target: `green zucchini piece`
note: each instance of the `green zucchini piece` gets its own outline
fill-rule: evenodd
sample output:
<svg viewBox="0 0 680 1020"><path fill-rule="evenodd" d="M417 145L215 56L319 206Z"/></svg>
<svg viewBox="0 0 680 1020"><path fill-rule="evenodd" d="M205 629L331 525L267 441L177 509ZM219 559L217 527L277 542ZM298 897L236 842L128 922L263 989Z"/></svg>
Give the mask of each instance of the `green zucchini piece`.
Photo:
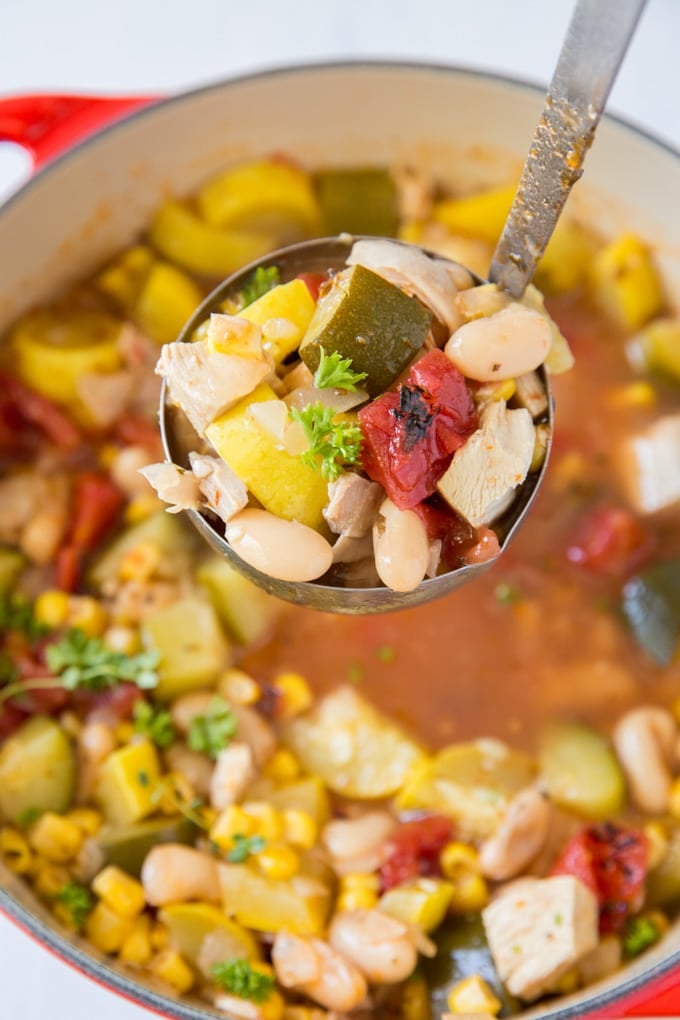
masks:
<svg viewBox="0 0 680 1020"><path fill-rule="evenodd" d="M220 672L229 666L231 661L230 647L211 603L195 596L187 596L146 616L142 626L142 634L145 645L157 651L159 655L159 682L153 693L161 700L171 700L187 692L209 686L215 682Z"/></svg>
<svg viewBox="0 0 680 1020"><path fill-rule="evenodd" d="M559 722L549 726L542 735L539 757L540 770L550 798L561 807L593 820L603 820L621 813L625 803L626 787L624 776L614 753L606 740L597 732L584 725L570 722Z"/></svg>
<svg viewBox="0 0 680 1020"><path fill-rule="evenodd" d="M668 848L664 857L660 863L649 871L646 880L646 890L645 905L651 908L665 908L676 905L680 902L680 829L676 829L670 837Z"/></svg>
<svg viewBox="0 0 680 1020"><path fill-rule="evenodd" d="M192 845L200 830L188 819L182 816L175 818L158 818L118 827L104 828L97 834L97 840L104 854L105 864L115 865L134 877L139 878L146 856L154 846L163 843L177 843Z"/></svg>
<svg viewBox="0 0 680 1020"><path fill-rule="evenodd" d="M64 812L70 807L74 791L76 766L72 744L63 729L50 717L34 716L28 720L5 742L0 751L0 814L9 821L18 822L26 812Z"/></svg>
<svg viewBox="0 0 680 1020"><path fill-rule="evenodd" d="M337 351L342 357L351 359L353 371L367 373L363 385L373 398L386 391L424 344L432 322L432 314L415 298L409 296L396 286L361 265L355 265L337 275L330 290L320 298L299 350L301 357L311 372L315 372L319 364L321 347L328 356Z"/></svg>
<svg viewBox="0 0 680 1020"><path fill-rule="evenodd" d="M629 579L622 590L621 610L637 643L650 657L663 666L669 665L677 652L680 639L680 556L659 564Z"/></svg>
<svg viewBox="0 0 680 1020"><path fill-rule="evenodd" d="M215 556L199 566L196 572L196 580L207 589L214 607L221 621L239 644L250 645L262 642L271 631L281 612L281 604L279 600L267 594L237 571L223 558Z"/></svg>
<svg viewBox="0 0 680 1020"><path fill-rule="evenodd" d="M23 555L17 550L9 547L0 547L0 592L7 592L12 588L24 566L25 562Z"/></svg>
<svg viewBox="0 0 680 1020"><path fill-rule="evenodd" d="M121 562L126 554L140 544L155 543L161 551L164 576L172 577L188 568L193 551L198 545L197 538L191 529L175 515L169 514L163 509L124 531L102 554L95 562L89 573L89 582L97 587L101 587L105 582L117 579Z"/></svg>
<svg viewBox="0 0 680 1020"><path fill-rule="evenodd" d="M338 169L322 171L316 174L315 179L326 235L332 235L344 232L384 236L396 236L398 224L398 199L396 185L388 171L380 168L360 168L356 169Z"/></svg>

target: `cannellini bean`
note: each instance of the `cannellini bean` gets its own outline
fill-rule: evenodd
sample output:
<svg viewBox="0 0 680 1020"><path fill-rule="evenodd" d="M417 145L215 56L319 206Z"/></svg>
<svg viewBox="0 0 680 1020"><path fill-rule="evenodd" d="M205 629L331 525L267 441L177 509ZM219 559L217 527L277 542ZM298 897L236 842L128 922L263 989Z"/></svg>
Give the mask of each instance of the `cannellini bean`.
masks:
<svg viewBox="0 0 680 1020"><path fill-rule="evenodd" d="M89 799L93 789L99 767L102 763L115 749L117 745L113 728L103 721L93 721L85 724L80 731L77 748L78 764L78 801L83 802Z"/></svg>
<svg viewBox="0 0 680 1020"><path fill-rule="evenodd" d="M498 381L522 375L537 368L545 360L552 342L551 326L547 317L534 310L516 302L491 315L465 323L454 332L445 346L445 353L464 375L472 379L483 382Z"/></svg>
<svg viewBox="0 0 680 1020"><path fill-rule="evenodd" d="M263 768L271 757L276 749L277 740L273 729L270 725L256 710L246 706L232 704L232 709L237 721L237 734L239 741L248 745L252 753L255 765L259 769Z"/></svg>
<svg viewBox="0 0 680 1020"><path fill-rule="evenodd" d="M209 795L212 775L214 768L214 763L207 755L189 748L185 744L177 743L170 747L165 753L165 759L170 771L181 773L197 796L204 798Z"/></svg>
<svg viewBox="0 0 680 1020"><path fill-rule="evenodd" d="M38 565L46 565L52 561L64 537L68 523L68 515L66 507L62 505L56 504L35 513L23 528L19 542L21 550L29 560Z"/></svg>
<svg viewBox="0 0 680 1020"><path fill-rule="evenodd" d="M664 813L668 807L672 777L672 764L677 736L677 728L673 715L667 710L652 706L642 706L625 713L616 726L613 733L614 746L629 785L631 795L637 807L646 812L657 814Z"/></svg>
<svg viewBox="0 0 680 1020"><path fill-rule="evenodd" d="M380 578L387 587L400 592L409 592L416 588L425 576L430 562L430 549L428 535L424 524L413 510L400 510L387 498L380 506L373 528L373 542L376 569Z"/></svg>
<svg viewBox="0 0 680 1020"><path fill-rule="evenodd" d="M481 847L479 861L482 874L495 881L505 881L521 873L540 852L547 838L551 820L552 810L549 800L536 787L528 787L516 795L511 801L497 830Z"/></svg>
<svg viewBox="0 0 680 1020"><path fill-rule="evenodd" d="M364 999L367 993L366 982L359 968L321 939L300 937L286 932L277 934L272 951L272 960L277 978L283 987L298 989L325 1008L342 1013L355 1009Z"/></svg>
<svg viewBox="0 0 680 1020"><path fill-rule="evenodd" d="M181 734L187 734L194 718L206 714L208 708L215 696L213 692L207 691L196 691L184 695L175 700L171 707L171 715L173 723Z"/></svg>
<svg viewBox="0 0 680 1020"><path fill-rule="evenodd" d="M378 910L357 910L336 914L330 926L328 937L332 947L357 965L371 983L395 983L405 979L414 971L418 956L410 930L404 923Z"/></svg>
<svg viewBox="0 0 680 1020"><path fill-rule="evenodd" d="M382 863L384 845L396 826L396 820L385 811L371 811L357 818L333 820L326 825L322 833L322 842L330 854L335 871L340 875L354 872L375 870Z"/></svg>
<svg viewBox="0 0 680 1020"><path fill-rule="evenodd" d="M296 521L287 521L261 509L244 509L227 524L225 533L227 540L236 553L248 564L268 575L284 581L301 582L314 580L325 574L332 564L332 547L318 532Z"/></svg>
<svg viewBox="0 0 680 1020"><path fill-rule="evenodd" d="M116 455L111 464L109 469L111 476L118 486L129 496L146 496L149 492L149 484L146 478L140 474L140 470L149 465L150 458L148 450L139 445L125 447Z"/></svg>
<svg viewBox="0 0 680 1020"><path fill-rule="evenodd" d="M197 850L178 844L164 844L153 847L144 861L141 878L147 902L153 906L162 906L169 903L196 900L219 902L221 898L217 864L214 858Z"/></svg>
<svg viewBox="0 0 680 1020"><path fill-rule="evenodd" d="M246 789L256 777L256 770L252 751L248 744L240 742L234 742L219 752L212 776L210 786L210 798L211 806L217 810L222 811L239 800Z"/></svg>

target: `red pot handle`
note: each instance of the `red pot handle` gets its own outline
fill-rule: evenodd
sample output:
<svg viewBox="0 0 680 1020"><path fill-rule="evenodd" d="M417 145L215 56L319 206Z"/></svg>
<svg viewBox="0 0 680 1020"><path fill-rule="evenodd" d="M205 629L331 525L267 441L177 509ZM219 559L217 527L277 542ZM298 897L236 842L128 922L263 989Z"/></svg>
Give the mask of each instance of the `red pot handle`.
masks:
<svg viewBox="0 0 680 1020"><path fill-rule="evenodd" d="M138 109L157 101L159 97L150 96L124 97L96 97L69 95L30 95L0 98L0 140L16 143L30 153L35 170L78 142L109 124Z"/></svg>
<svg viewBox="0 0 680 1020"><path fill-rule="evenodd" d="M593 1020L602 1020L618 1018L654 1017L673 1018L680 1018L680 968L675 968L636 989L610 1006L586 1015Z"/></svg>

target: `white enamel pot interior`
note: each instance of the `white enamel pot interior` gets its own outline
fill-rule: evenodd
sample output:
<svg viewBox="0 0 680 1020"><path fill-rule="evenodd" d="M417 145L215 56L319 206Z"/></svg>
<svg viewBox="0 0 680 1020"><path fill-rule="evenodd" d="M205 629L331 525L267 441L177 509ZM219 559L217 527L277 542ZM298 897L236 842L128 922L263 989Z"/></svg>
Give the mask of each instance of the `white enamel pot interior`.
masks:
<svg viewBox="0 0 680 1020"><path fill-rule="evenodd" d="M164 195L188 193L227 163L275 151L289 152L308 166L409 163L428 168L460 189L501 184L517 178L543 101L542 89L466 70L416 65L362 63L291 68L229 81L160 102L95 135L47 166L0 209L0 251L4 253L0 287L0 330L25 308L49 297L67 281L87 272L136 236ZM627 125L610 119L602 123L584 177L571 200L573 210L598 230L608 233L628 227L653 245L668 285L671 304L680 297L680 164L677 154ZM12 876L4 875L0 906L40 941L93 978L166 1016L196 1020L216 1015L204 1003L170 1000L159 987L140 983L133 974L66 936ZM621 1016L646 981L667 982L680 961L680 931L677 925L662 944L613 979L525 1015L550 1017Z"/></svg>

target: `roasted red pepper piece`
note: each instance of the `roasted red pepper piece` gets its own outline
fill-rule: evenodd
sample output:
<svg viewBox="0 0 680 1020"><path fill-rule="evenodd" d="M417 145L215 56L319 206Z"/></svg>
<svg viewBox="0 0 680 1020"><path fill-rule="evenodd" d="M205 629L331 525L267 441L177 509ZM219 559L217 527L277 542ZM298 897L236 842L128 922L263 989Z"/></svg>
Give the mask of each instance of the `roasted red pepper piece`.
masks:
<svg viewBox="0 0 680 1020"><path fill-rule="evenodd" d="M588 827L570 840L553 866L551 875L571 874L584 883L596 895L600 908L600 932L607 933L622 931L628 917L641 908L644 892L644 885L649 859L649 844L646 836L639 829L619 827L609 822Z"/></svg>
<svg viewBox="0 0 680 1020"><path fill-rule="evenodd" d="M587 514L580 522L573 542L567 547L567 557L570 562L586 568L596 574L624 577L640 566L653 549L653 543L642 523L628 510L614 506L600 506Z"/></svg>
<svg viewBox="0 0 680 1020"><path fill-rule="evenodd" d="M312 297L315 302L318 300L321 287L328 279L327 274L311 273L300 273L297 278L304 282Z"/></svg>
<svg viewBox="0 0 680 1020"><path fill-rule="evenodd" d="M394 504L401 509L412 509L435 491L436 483L448 466L453 454L477 427L477 418L472 399L463 376L440 350L432 350L410 369L405 383L377 398L359 412L358 417L364 438L363 467L368 476L381 484Z"/></svg>
<svg viewBox="0 0 680 1020"><path fill-rule="evenodd" d="M81 472L77 478L75 486L73 518L67 541L57 555L57 584L62 590L73 591L77 588L83 559L86 553L92 551L115 523L126 500L121 491L107 475L94 472Z"/></svg>
<svg viewBox="0 0 680 1020"><path fill-rule="evenodd" d="M75 449L84 441L81 431L73 422L56 404L25 386L17 379L6 373L0 373L0 390L3 395L2 419L5 424L9 420L18 418L25 424L34 426L56 445L67 450Z"/></svg>
<svg viewBox="0 0 680 1020"><path fill-rule="evenodd" d="M127 413L115 423L113 430L114 437L126 445L142 446L154 457L162 455L162 446L158 426L142 415Z"/></svg>
<svg viewBox="0 0 680 1020"><path fill-rule="evenodd" d="M450 819L437 815L432 815L423 818L401 824L388 841L389 854L379 871L381 891L385 891L417 876L435 876L441 874L439 859L441 851L451 839L454 825Z"/></svg>

